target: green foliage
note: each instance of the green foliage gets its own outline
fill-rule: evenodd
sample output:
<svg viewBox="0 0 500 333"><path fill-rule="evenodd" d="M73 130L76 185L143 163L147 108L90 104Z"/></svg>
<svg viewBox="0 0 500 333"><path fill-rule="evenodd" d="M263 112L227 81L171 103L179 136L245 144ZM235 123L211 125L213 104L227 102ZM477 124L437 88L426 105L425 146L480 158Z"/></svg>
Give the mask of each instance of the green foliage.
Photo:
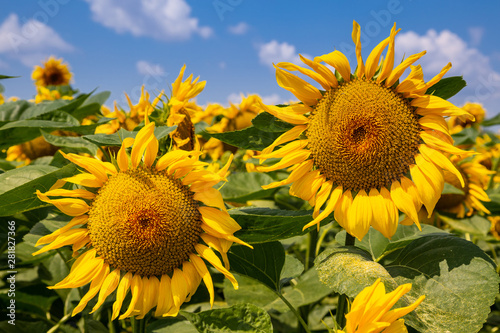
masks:
<svg viewBox="0 0 500 333"><path fill-rule="evenodd" d="M231 132L219 133L213 133L205 132L204 135L215 138L230 145L238 148L252 150L256 150L260 151L267 147L279 137L283 132L269 132L261 130L253 125L242 130L235 131Z"/></svg>
<svg viewBox="0 0 500 333"><path fill-rule="evenodd" d="M457 76L451 77L441 79L441 80L426 90L425 94L431 94L442 98L447 100L448 99L455 95L463 89L466 85L466 83L461 76Z"/></svg>

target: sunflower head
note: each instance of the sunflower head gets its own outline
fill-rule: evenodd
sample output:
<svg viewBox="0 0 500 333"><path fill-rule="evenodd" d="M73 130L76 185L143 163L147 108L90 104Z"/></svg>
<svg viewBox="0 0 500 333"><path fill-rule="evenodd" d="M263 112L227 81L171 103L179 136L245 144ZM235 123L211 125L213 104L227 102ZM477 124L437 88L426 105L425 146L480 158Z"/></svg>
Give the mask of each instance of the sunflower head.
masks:
<svg viewBox="0 0 500 333"><path fill-rule="evenodd" d="M32 73L32 79L35 81L35 85L43 87L52 86L57 86L68 85L70 82L72 77L72 73L70 72L67 64L63 63L63 59L57 59L51 56L47 61L43 63L43 66L35 66L35 67Z"/></svg>
<svg viewBox="0 0 500 333"><path fill-rule="evenodd" d="M413 303L406 307L390 310L402 296L411 290L411 284L405 284L400 286L393 291L386 294L384 285L379 278L373 285L363 289L355 298L351 305L350 311L346 315L346 327L342 330L337 330L337 333L352 333L373 332L396 333L402 333L407 332L403 319L399 319L414 310L425 298L425 296L421 296Z"/></svg>
<svg viewBox="0 0 500 333"><path fill-rule="evenodd" d="M302 103L281 107L260 105L265 111L295 126L261 152L260 159L281 158L280 162L272 166L259 167L259 171L271 171L289 167L292 172L287 179L264 186L269 188L293 183L289 192L308 201L314 208L313 221L305 227L316 225L334 211L338 223L352 235L361 240L371 225L389 238L395 233L398 222L398 210L404 213L419 227L418 212L423 204L431 215L444 185L443 169L456 175L463 182L461 174L443 153L470 154L454 147L444 116L456 116L462 119L474 119L470 113L437 96L426 94L427 89L439 82L452 65L446 65L438 75L426 82L420 65L412 66L426 51L410 56L394 67L395 36L399 32L394 25L389 36L373 49L365 62L361 55L360 26L354 21L352 36L356 51L357 67L353 73L346 56L338 50L312 59L300 57L308 68L285 62L276 64L277 84L293 93ZM314 80L321 86L321 90L291 72L298 72ZM408 67L412 70L404 81L399 80ZM387 52L382 62L380 57L387 47ZM320 208L326 206L320 214Z"/></svg>
<svg viewBox="0 0 500 333"><path fill-rule="evenodd" d="M154 135L155 124L145 120L146 125L139 131L136 138L126 138L116 156L115 164L73 154L63 155L68 159L86 171L64 180L77 186L72 190L53 188L46 193L37 192L39 199L55 206L63 213L74 217L66 226L40 239L36 245L49 244L33 254L37 254L66 245L72 245L76 260L68 276L52 288L76 288L91 282L89 290L74 310L73 314L82 311L90 300L99 293L98 300L92 311L97 310L111 293L116 290L116 300L113 306L113 319L117 318L128 290L133 294L129 306L119 318L134 316L143 317L156 306L155 316L172 316L177 314L183 302L188 301L203 279L209 291L211 305L214 300L213 283L205 261L211 264L237 287L237 282L229 271L227 252L233 242L248 245L232 235L241 227L228 215L221 195L213 186L225 178L230 162L217 172L210 171L198 158L200 152L179 150L171 151L157 159L158 141ZM213 250L218 251L223 259L222 263ZM64 197L55 200L49 197Z"/></svg>
<svg viewBox="0 0 500 333"><path fill-rule="evenodd" d="M483 121L485 117L486 112L482 105L477 103L466 103L462 108L474 116L473 120L469 119L465 119L455 116L449 117L448 122L450 129L450 133L454 134L460 132L465 128L472 127L476 127L480 125Z"/></svg>
<svg viewBox="0 0 500 333"><path fill-rule="evenodd" d="M458 193L446 193L441 196L436 205L436 209L445 211L457 214L457 217L462 218L466 215L470 216L476 211L490 215L490 211L484 206L482 202L487 202L491 201L484 189L486 188L490 178L495 172L487 169L484 165L480 163L481 159L477 157L471 158L462 158L458 156L452 156L452 160L456 168L462 176L464 183L461 183L455 174L453 174L446 170L444 172L444 178L446 183L461 191Z"/></svg>

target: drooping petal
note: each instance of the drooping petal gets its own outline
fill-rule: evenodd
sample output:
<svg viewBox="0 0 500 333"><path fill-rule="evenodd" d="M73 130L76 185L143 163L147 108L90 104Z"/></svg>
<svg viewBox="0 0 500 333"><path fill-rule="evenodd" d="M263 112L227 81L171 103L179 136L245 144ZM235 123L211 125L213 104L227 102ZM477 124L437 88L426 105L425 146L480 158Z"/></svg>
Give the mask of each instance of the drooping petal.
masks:
<svg viewBox="0 0 500 333"><path fill-rule="evenodd" d="M228 213L212 207L199 207L199 210L202 215L203 222L216 230L221 233L232 234L237 231L241 229L241 228L235 220L230 217Z"/></svg>
<svg viewBox="0 0 500 333"><path fill-rule="evenodd" d="M209 188L204 191L195 193L193 199L201 202L208 206L216 207L226 212L226 208L221 194L217 189L213 188Z"/></svg>
<svg viewBox="0 0 500 333"><path fill-rule="evenodd" d="M86 202L82 200L78 199L64 198L66 199L50 199L43 193L38 190L36 192L38 198L42 201L51 204L55 206L65 214L71 216L79 216L84 214L88 212L90 208Z"/></svg>
<svg viewBox="0 0 500 333"><path fill-rule="evenodd" d="M412 221L416 223L420 230L420 226L418 216L418 212L421 206L420 199L417 189L414 183L406 177L402 177L400 182L396 180L392 182L390 191L390 195L397 208L408 216Z"/></svg>
<svg viewBox="0 0 500 333"><path fill-rule="evenodd" d="M100 271L97 275L92 281L88 291L82 298L78 304L74 309L71 316L74 316L85 308L87 304L99 291L101 287L109 273L110 270L109 265L105 264L102 267Z"/></svg>
<svg viewBox="0 0 500 333"><path fill-rule="evenodd" d="M353 201L352 206L348 212L348 216L347 220L348 228L346 228L346 231L361 241L368 231L373 218L373 214L372 209L368 195L365 190L360 190L356 195Z"/></svg>
<svg viewBox="0 0 500 333"><path fill-rule="evenodd" d="M212 279L210 274L204 262L201 258L196 255L191 253L190 255L190 259L193 264L198 272L198 273L202 278L206 286L210 296L210 304L212 308L214 301L214 288Z"/></svg>
<svg viewBox="0 0 500 333"><path fill-rule="evenodd" d="M238 284L236 280L232 274L223 266L220 260L212 250L208 247L202 244L195 245L195 249L200 256L209 262L231 282L234 288L234 289L238 289Z"/></svg>
<svg viewBox="0 0 500 333"><path fill-rule="evenodd" d="M99 178L94 175L90 173L81 173L74 176L66 178L64 178L64 181L80 185L87 187L91 187L98 188L102 187L103 183Z"/></svg>
<svg viewBox="0 0 500 333"><path fill-rule="evenodd" d="M301 133L305 131L307 129L307 125L298 125L286 132L280 136L269 146L262 151L262 154L266 154L272 151L277 146L282 144L293 140L299 137ZM261 160L260 163L261 163L265 160Z"/></svg>
<svg viewBox="0 0 500 333"><path fill-rule="evenodd" d="M352 194L350 190L346 190L341 196L335 208L334 213L334 217L341 227L343 227L348 232L347 230L348 226L348 213L351 208L353 201Z"/></svg>
<svg viewBox="0 0 500 333"><path fill-rule="evenodd" d="M144 279L142 295L143 300L142 307L139 314L135 319L143 319L149 312L152 308L156 306L158 302L159 295L160 289L159 291L160 282L156 276L151 276L147 281Z"/></svg>
<svg viewBox="0 0 500 333"><path fill-rule="evenodd" d="M157 306L155 313L156 317L164 315L168 313L171 308L173 304L171 281L170 277L165 273L161 278L158 293L159 293L158 297Z"/></svg>
<svg viewBox="0 0 500 333"><path fill-rule="evenodd" d="M353 24L352 39L355 44L355 49L357 61L357 66L356 75L358 78L362 78L362 77L365 73L365 68L361 52L361 47L362 47L360 39L361 34L361 30L359 24L355 21L353 21Z"/></svg>
<svg viewBox="0 0 500 333"><path fill-rule="evenodd" d="M72 229L64 232L57 236L55 240L41 249L33 253L33 255L37 255L46 252L50 250L59 248L67 245L71 245L83 238L87 237L88 233L88 229L84 228L78 229Z"/></svg>
<svg viewBox="0 0 500 333"><path fill-rule="evenodd" d="M124 300L128 290L130 287L132 279L132 272L128 272L122 277L117 289L116 298L115 303L114 301L112 310L113 308L112 320L113 320L117 318L119 314Z"/></svg>
<svg viewBox="0 0 500 333"><path fill-rule="evenodd" d="M322 61L335 68L341 75L345 82L349 82L351 73L350 66L348 59L344 54L336 50L336 51L320 56L314 58L314 62L320 62Z"/></svg>
<svg viewBox="0 0 500 333"><path fill-rule="evenodd" d="M425 132L421 132L420 135L421 137L427 145L431 148L442 151L461 156L465 156L464 157L476 154L475 152L471 151L465 151L454 146L441 140L430 134Z"/></svg>
<svg viewBox="0 0 500 333"><path fill-rule="evenodd" d="M143 285L142 277L138 274L134 274L133 278L132 279L130 287L132 296L129 306L125 312L118 318L121 320L125 318L130 317L135 308L137 303L139 299L142 295Z"/></svg>
<svg viewBox="0 0 500 333"><path fill-rule="evenodd" d="M262 172L266 172L273 171L289 167L293 165L298 164L305 161L307 159L308 159L311 154L312 153L308 150L300 150L289 154L289 155L281 159L279 162L272 166L266 166L268 167L260 166L256 169Z"/></svg>
<svg viewBox="0 0 500 333"><path fill-rule="evenodd" d="M339 201L342 196L342 186L337 186L331 193L330 197L324 210L318 215L310 222L303 227L303 231L311 226L318 224L332 213L339 202ZM333 185L331 181L325 182L326 186L322 190L325 192L321 194L328 193L330 188L330 191Z"/></svg>
<svg viewBox="0 0 500 333"><path fill-rule="evenodd" d="M416 186L418 190L419 195L428 212L428 217L430 217L439 198L441 194L436 185L428 176L427 177L417 165L410 165L410 171L412 179Z"/></svg>
<svg viewBox="0 0 500 333"><path fill-rule="evenodd" d="M75 217L63 227L59 229L48 235L44 236L39 239L35 245L36 246L37 246L50 243L56 239L59 235L69 230L75 226L80 225L84 225L88 220L88 215L81 215Z"/></svg>
<svg viewBox="0 0 500 333"><path fill-rule="evenodd" d="M120 279L120 270L116 269L109 274L108 275L105 279L100 290L98 301L95 305L90 313L92 313L96 311L104 302L107 297L116 289L119 283Z"/></svg>

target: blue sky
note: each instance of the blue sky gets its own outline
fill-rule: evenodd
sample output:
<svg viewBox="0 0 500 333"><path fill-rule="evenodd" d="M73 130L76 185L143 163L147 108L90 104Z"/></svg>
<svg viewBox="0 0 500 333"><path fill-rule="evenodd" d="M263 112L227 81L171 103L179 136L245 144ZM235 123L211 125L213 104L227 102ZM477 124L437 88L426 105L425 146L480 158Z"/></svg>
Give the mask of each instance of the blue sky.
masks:
<svg viewBox="0 0 500 333"><path fill-rule="evenodd" d="M272 63L282 61L297 62L299 53L308 57L319 56L337 49L345 53L355 68L351 39L352 21L356 19L364 33L362 40L365 59L373 47L388 35L394 21L402 29L396 40L396 59L426 50L428 54L420 60L427 81L450 61L454 66L447 76L463 75L469 85L451 101L461 106L465 101L480 102L485 106L490 117L500 112L500 2L444 1L411 0L365 1L321 1L179 0L38 0L34 1L3 1L0 8L0 74L21 76L21 78L3 81L6 96L30 98L36 93L30 77L32 68L50 55L65 58L74 74L73 86L83 92L108 90L112 92L108 105L112 105L113 99L125 107L124 92L137 101L143 83L152 92L170 88L183 64L187 65L186 73L192 73L207 81L206 88L197 98L198 103L216 102L225 104L229 101L238 102L240 93L258 93L269 105L294 99L293 95L277 86Z"/></svg>

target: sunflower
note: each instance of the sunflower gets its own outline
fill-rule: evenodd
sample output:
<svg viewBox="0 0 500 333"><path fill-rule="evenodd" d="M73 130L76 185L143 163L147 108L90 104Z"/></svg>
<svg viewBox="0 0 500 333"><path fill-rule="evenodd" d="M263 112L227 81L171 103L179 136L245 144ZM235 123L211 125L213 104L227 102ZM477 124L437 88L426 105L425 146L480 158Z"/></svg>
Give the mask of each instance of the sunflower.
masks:
<svg viewBox="0 0 500 333"><path fill-rule="evenodd" d="M0 93L0 105L4 104L5 100L3 95Z"/></svg>
<svg viewBox="0 0 500 333"><path fill-rule="evenodd" d="M363 289L355 298L351 306L350 312L346 314L346 326L344 330L337 330L337 333L403 333L407 332L403 319L398 319L412 311L424 300L425 296L421 296L413 303L406 307L390 310L399 299L411 289L411 284L405 284L400 286L393 291L387 294L385 292L385 286L378 278L377 281L372 285Z"/></svg>
<svg viewBox="0 0 500 333"><path fill-rule="evenodd" d="M36 104L40 103L44 101L52 101L61 99L66 100L71 100L74 98L71 96L65 95L61 95L60 91L54 90L50 90L47 88L42 86L38 86L40 87L37 87L37 94L34 101ZM32 101L34 100L29 100Z"/></svg>
<svg viewBox="0 0 500 333"><path fill-rule="evenodd" d="M209 132L218 133L240 130L252 125L252 120L258 113L263 112L259 105L263 103L261 99L258 95L249 95L245 97L242 93L240 103L236 105L230 102L230 108L220 108L218 109L220 113L217 121L205 130ZM210 138L203 146L204 152L208 153L214 162L219 159L225 151L230 151L235 152L236 148L228 145L215 138Z"/></svg>
<svg viewBox="0 0 500 333"><path fill-rule="evenodd" d="M174 146L177 148L187 150L198 149L199 144L197 140L191 115L200 109L191 99L197 96L204 88L206 84L206 81L198 82L199 77L193 80L193 73L183 81L183 78L186 66L184 64L178 76L172 85L172 95L168 102L169 114L168 112L167 125L170 126L177 125L177 127L170 135L174 142Z"/></svg>
<svg viewBox="0 0 500 333"><path fill-rule="evenodd" d="M455 213L459 218L463 218L465 215L470 216L476 211L491 215L490 211L480 202L487 202L491 201L484 190L487 186L491 175L496 173L488 169L480 163L481 159L476 157L472 159L465 159L458 156L452 156L451 160L459 171L464 181L464 185L460 182L456 175L446 170L444 172L444 176L445 182L462 191L462 193L446 193L441 196L436 205L436 210L443 210L451 213ZM466 207L468 211L466 215Z"/></svg>
<svg viewBox="0 0 500 333"><path fill-rule="evenodd" d="M141 123L147 115L153 112L154 108L160 100L163 94L163 91L150 103L150 94L145 89L144 84L141 88L141 95L137 104L133 104L129 96L125 92L125 96L130 110L127 112L119 108L116 101L114 103L114 111L111 111L108 107L104 106L101 107L101 113L108 118L115 118L107 123L99 126L96 128L95 133L113 134L121 128L131 131Z"/></svg>
<svg viewBox="0 0 500 333"><path fill-rule="evenodd" d="M54 188L44 193L37 191L39 199L55 206L65 214L74 217L67 225L40 239L37 245L50 243L33 254L38 254L67 245L72 245L74 254L77 258L66 278L50 289L76 288L90 283L89 290L73 311L73 315L82 311L90 300L99 293L97 303L91 311L96 311L110 294L116 290L116 300L113 305L112 319L136 316L140 320L155 306L154 316L175 316L184 302L189 300L203 279L210 295L210 304L214 302L213 282L204 259L230 280L235 288L239 285L229 270L227 252L233 242L250 246L232 235L241 228L227 213L221 195L213 186L225 178L230 161L217 174L205 169L205 164L198 160L199 152L177 150L168 152L156 161L158 141L154 135L155 123L149 123L146 116L146 124L134 138L125 139L116 157L116 165L92 158L71 154L63 155L69 160L87 171L66 179L66 182L80 185L79 189L69 190ZM119 316L120 310L129 289L131 293L130 306ZM224 264L220 260L213 248L221 254ZM125 150L132 145L130 157ZM65 197L53 199L48 197Z"/></svg>
<svg viewBox="0 0 500 333"><path fill-rule="evenodd" d="M450 133L453 134L457 133L461 131L465 128L472 127L476 127L480 125L483 121L485 117L486 112L482 105L477 103L466 103L462 108L474 116L475 120L460 119L460 117L454 116L449 117L448 124L450 129Z"/></svg>
<svg viewBox="0 0 500 333"><path fill-rule="evenodd" d="M345 55L337 51L317 57L312 61L301 56L301 60L313 70L290 63L279 63L275 66L278 85L292 92L302 103L283 107L261 105L263 109L280 119L295 126L262 151L259 159L282 158L277 164L259 168L265 172L291 167L292 172L287 179L264 186L270 188L292 183L290 193L308 201L314 207L313 220L305 228L318 224L335 210L335 220L350 234L361 240L371 225L389 239L395 233L398 222L398 210L406 214L420 227L417 214L422 204L431 212L440 196L444 184L443 169L449 170L463 181L460 173L442 152L468 155L468 153L454 147L444 117L454 115L467 119L474 119L472 115L437 96L426 94L427 89L437 83L450 68L451 64L446 65L439 74L428 82L424 82L421 65L412 66L426 51L411 56L394 68L394 40L398 31L393 26L390 36L375 47L364 64L361 56L360 27L355 21L352 34L357 58L357 68L352 75L349 62ZM289 72L297 71L315 80L324 88L324 92ZM409 66L412 71L404 81L399 82L400 77ZM381 54L388 45L388 50L384 61L378 66ZM335 74L321 61L337 69ZM326 206L322 213L318 212L325 202ZM274 147L287 144L274 152Z"/></svg>
<svg viewBox="0 0 500 333"><path fill-rule="evenodd" d="M487 216L488 220L491 222L491 226L490 230L492 235L497 239L500 240L500 216Z"/></svg>
<svg viewBox="0 0 500 333"><path fill-rule="evenodd" d="M35 85L43 87L51 86L55 86L68 85L72 77L72 73L70 72L67 64L63 63L63 59L55 59L52 55L47 61L43 63L43 67L36 65L32 73L32 78L35 82Z"/></svg>

